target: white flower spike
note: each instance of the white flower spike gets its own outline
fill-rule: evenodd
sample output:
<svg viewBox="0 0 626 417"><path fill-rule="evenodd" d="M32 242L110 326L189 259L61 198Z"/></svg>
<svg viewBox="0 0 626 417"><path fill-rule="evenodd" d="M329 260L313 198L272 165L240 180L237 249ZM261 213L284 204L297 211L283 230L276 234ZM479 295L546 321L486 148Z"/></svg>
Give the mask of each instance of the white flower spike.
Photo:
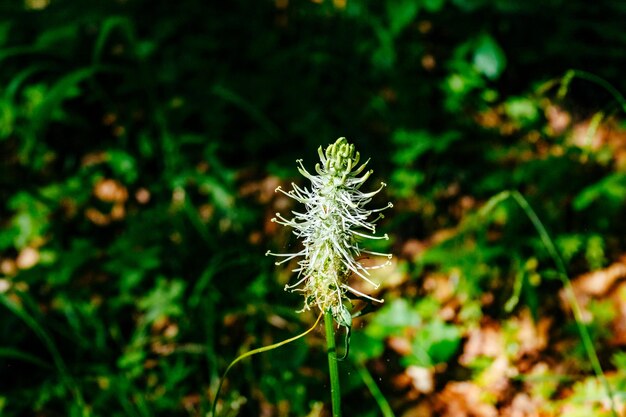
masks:
<svg viewBox="0 0 626 417"><path fill-rule="evenodd" d="M316 305L322 312L331 311L340 324L346 311L343 301L348 299L346 291L376 302L384 302L348 286L348 279L353 273L374 287L379 288L369 277L369 270L389 265L392 255L364 250L358 245L362 239L388 239L388 235L376 236L376 222L384 217L380 212L391 207L391 203L381 208L371 210L364 208L386 184L382 183L376 191L365 193L359 189L374 171L365 169L369 160L357 168L360 157L354 146L343 137L327 147L324 154L321 146L318 150L321 163L316 164L315 169L318 175L313 175L304 168L301 160L297 160L299 172L311 182L311 189L302 188L292 183L293 190L286 192L278 186L277 191L305 205L305 213L293 211L294 217L288 220L279 213L271 220L282 225L292 227L295 235L302 239L303 249L296 253L278 254L269 252L265 254L282 258L275 264L279 265L298 257L303 257L293 271L298 273L299 280L294 284L285 286L285 290L302 292L306 296L303 311ZM374 266L364 266L356 259L366 254L388 257L384 264Z"/></svg>

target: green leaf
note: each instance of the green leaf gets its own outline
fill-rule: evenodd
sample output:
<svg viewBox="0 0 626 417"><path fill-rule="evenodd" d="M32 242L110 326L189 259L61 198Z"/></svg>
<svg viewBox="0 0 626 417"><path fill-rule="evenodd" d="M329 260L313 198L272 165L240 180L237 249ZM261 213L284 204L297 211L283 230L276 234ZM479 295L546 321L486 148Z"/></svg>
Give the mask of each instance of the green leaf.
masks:
<svg viewBox="0 0 626 417"><path fill-rule="evenodd" d="M367 334L372 337L381 339L393 334L403 331L407 327L413 327L417 326L421 323L421 319L418 313L412 308L407 300L403 299L395 299L380 310L366 329Z"/></svg>
<svg viewBox="0 0 626 417"><path fill-rule="evenodd" d="M69 249L59 253L59 256L54 263L50 273L49 282L58 285L66 284L73 278L77 270L86 263L91 260L95 253L95 249L92 245L92 241L84 238L77 238L72 240Z"/></svg>
<svg viewBox="0 0 626 417"><path fill-rule="evenodd" d="M0 99L0 140L6 139L13 133L14 127L14 120L15 118L14 109L10 102Z"/></svg>
<svg viewBox="0 0 626 417"><path fill-rule="evenodd" d="M122 33L132 46L136 43L132 22L127 17L113 16L109 16L103 23L94 47L92 58L95 63L100 62L104 49L109 38L115 29Z"/></svg>
<svg viewBox="0 0 626 417"><path fill-rule="evenodd" d="M0 347L0 358L4 357L27 362L38 366L47 369L49 369L53 367L48 363L36 356L26 352L17 349Z"/></svg>
<svg viewBox="0 0 626 417"><path fill-rule="evenodd" d="M584 241L584 236L577 234L563 234L558 236L555 240L556 245L559 251L565 262L569 262L581 249L583 245Z"/></svg>
<svg viewBox="0 0 626 417"><path fill-rule="evenodd" d="M427 152L432 151L438 153L442 153L449 149L452 143L460 139L461 135L456 131L447 131L440 134L433 134L432 132L421 130L412 131L400 129L394 132L392 139L397 148L392 157L394 163L404 166L410 165Z"/></svg>
<svg viewBox="0 0 626 417"><path fill-rule="evenodd" d="M585 257L589 266L590 270L598 270L602 268L606 263L605 250L605 243L603 238L599 235L594 235L588 238L585 253Z"/></svg>
<svg viewBox="0 0 626 417"><path fill-rule="evenodd" d="M461 9L466 12L470 12L475 10L481 7L486 4L487 0L452 0L452 3Z"/></svg>
<svg viewBox="0 0 626 417"><path fill-rule="evenodd" d="M396 169L391 177L391 185L394 191L394 195L395 195L401 198L407 198L415 194L418 186L423 183L426 176L424 173L414 169Z"/></svg>
<svg viewBox="0 0 626 417"><path fill-rule="evenodd" d="M380 22L375 19L372 22L372 26L375 32L378 41L378 45L374 50L372 54L372 63L376 68L389 69L394 65L396 59L395 44L394 46L393 32Z"/></svg>
<svg viewBox="0 0 626 417"><path fill-rule="evenodd" d="M485 76L489 79L494 80L498 78L504 70L506 63L506 58L504 52L492 37L486 34L480 37L477 41L476 47L473 58L473 64L476 70Z"/></svg>
<svg viewBox="0 0 626 417"><path fill-rule="evenodd" d="M74 92L75 92L81 82L93 76L98 70L92 67L76 70L64 76L52 86L36 109L32 118L34 129L42 128L45 124L52 116L54 111L58 109L61 103Z"/></svg>
<svg viewBox="0 0 626 417"><path fill-rule="evenodd" d="M445 0L423 0L423 5L426 10L430 12L436 12L440 11L443 7L445 3Z"/></svg>
<svg viewBox="0 0 626 417"><path fill-rule="evenodd" d="M73 44L72 40L76 39L78 34L79 28L78 24L71 24L63 24L57 27L49 27L46 31L42 31L41 35L37 39L34 44L38 48L58 51L61 48L67 48Z"/></svg>
<svg viewBox="0 0 626 417"><path fill-rule="evenodd" d="M384 353L384 342L382 338L370 336L367 332L360 332L353 332L350 341L350 353L356 357L360 362L379 357Z"/></svg>
<svg viewBox="0 0 626 417"><path fill-rule="evenodd" d="M598 200L604 200L612 205L621 205L626 199L626 173L619 172L609 175L596 183L589 186L582 190L573 200L573 206L576 211L580 211L586 209L593 203Z"/></svg>
<svg viewBox="0 0 626 417"><path fill-rule="evenodd" d="M622 351L618 352L617 352L613 355L611 360L617 369L624 373L626 373L626 352Z"/></svg>
<svg viewBox="0 0 626 417"><path fill-rule="evenodd" d="M393 155L393 162L399 165L410 165L423 154L432 148L434 140L436 140L430 132L422 131L415 131L397 130L393 135L392 140L397 146L398 150Z"/></svg>
<svg viewBox="0 0 626 417"><path fill-rule="evenodd" d="M108 156L108 161L114 174L121 179L127 184L132 184L137 180L138 176L137 166L135 158L126 152L119 150L111 150L107 152Z"/></svg>
<svg viewBox="0 0 626 417"><path fill-rule="evenodd" d="M164 317L173 317L180 316L183 312L181 299L185 286L183 281L179 280L168 281L163 277L159 277L155 288L138 302L138 306L140 310L144 311L146 322L150 323L159 318Z"/></svg>
<svg viewBox="0 0 626 417"><path fill-rule="evenodd" d="M539 111L535 102L529 98L519 97L514 97L507 99L504 105L505 111L510 118L521 124L526 124L534 122L539 118Z"/></svg>
<svg viewBox="0 0 626 417"><path fill-rule="evenodd" d="M25 192L19 192L12 197L8 204L9 208L16 211L11 221L11 228L13 231L8 234L14 237L13 243L15 248L20 249L25 247L34 239L43 237L50 225L47 217L50 212L50 208L43 204L33 196ZM3 245L7 243L4 239L0 239Z"/></svg>
<svg viewBox="0 0 626 417"><path fill-rule="evenodd" d="M0 22L0 46L1 46L6 44L9 38L9 34L11 29L12 23L13 22L7 21L2 21L4 22Z"/></svg>
<svg viewBox="0 0 626 417"><path fill-rule="evenodd" d="M389 20L389 26L391 31L394 35L398 34L414 20L419 10L419 2L414 0L391 0L387 2L387 12Z"/></svg>
<svg viewBox="0 0 626 417"><path fill-rule="evenodd" d="M448 361L457 351L461 341L461 332L458 327L445 323L439 319L435 319L419 330L416 335L413 342L413 351L406 360L408 363L419 366L428 366Z"/></svg>
<svg viewBox="0 0 626 417"><path fill-rule="evenodd" d="M129 371L133 375L139 374L142 370L146 355L145 351L134 348L131 348L118 358L117 363L118 368Z"/></svg>

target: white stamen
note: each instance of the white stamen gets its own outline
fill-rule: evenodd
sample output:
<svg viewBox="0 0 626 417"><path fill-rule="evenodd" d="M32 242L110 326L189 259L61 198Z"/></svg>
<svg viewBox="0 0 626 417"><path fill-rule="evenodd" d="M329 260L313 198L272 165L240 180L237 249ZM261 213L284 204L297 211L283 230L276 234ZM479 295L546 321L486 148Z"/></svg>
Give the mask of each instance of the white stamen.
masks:
<svg viewBox="0 0 626 417"><path fill-rule="evenodd" d="M350 275L354 274L376 288L380 286L368 278L369 271L390 265L391 254L361 250L357 242L362 239L389 239L388 235L376 236L376 222L385 217L381 214L373 215L393 206L390 202L384 207L371 210L364 207L387 185L383 183L376 190L365 193L359 189L372 174L373 170L365 170L369 160L358 166L360 155L344 138L340 138L323 152L321 146L318 150L320 161L315 167L316 176L307 170L300 159L296 161L298 171L312 183L310 189L292 183L292 190L286 192L280 186L274 190L304 205L305 211L292 211L293 219L287 219L279 213L270 221L293 228L293 234L302 239L303 249L296 253L280 254L270 252L266 254L283 258L275 264L282 264L303 256L292 271L297 273L299 279L296 283L284 286L286 290L303 292L305 297L304 311L314 304L324 311L341 311L338 307L347 298L346 291L376 302L384 302L354 289L346 284ZM366 267L356 260L362 253L387 257L386 263Z"/></svg>

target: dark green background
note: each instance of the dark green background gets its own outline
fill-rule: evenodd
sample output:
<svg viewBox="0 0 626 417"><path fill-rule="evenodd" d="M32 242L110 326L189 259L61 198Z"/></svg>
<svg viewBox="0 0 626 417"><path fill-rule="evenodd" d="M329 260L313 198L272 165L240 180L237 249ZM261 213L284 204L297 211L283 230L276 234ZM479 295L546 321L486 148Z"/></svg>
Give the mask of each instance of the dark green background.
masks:
<svg viewBox="0 0 626 417"><path fill-rule="evenodd" d="M345 135L375 168L375 180L389 183L386 198L395 204L381 227L393 237L387 249L395 253L402 282L385 286L386 307L373 315L371 330L354 336L353 357L387 378L379 384L398 415L415 403L390 385L390 378L412 364L423 366L450 361L449 371L438 376L438 384L473 378L457 361L465 331L489 316L501 321L528 307L535 318L552 316L572 324L572 318L559 305L554 266L524 213L510 201L501 203L485 220L474 215L484 202L505 189L517 189L525 195L555 239L572 276L611 264L625 249L626 168L621 120L625 103L618 91L626 91L626 3L614 1L410 0L326 2L295 1L3 1L0 8L0 305L0 414L8 416L205 416L215 392L218 376L238 353L291 336L313 323L311 315L298 316L299 296L282 292L290 273L262 255L297 243L268 221L276 210L288 211L273 194L275 186L298 180L295 158L313 167L317 149ZM224 415L262 415L307 415L314 402L329 402L325 373L324 354L319 335L242 363L231 373L223 393ZM460 275L458 315L445 322L436 317L443 305L422 285L431 272ZM346 414L373 416L381 412L348 362L343 369ZM619 346L609 344L608 322L616 315L607 304L589 325L604 367L619 371L624 385L626 363L610 359ZM417 353L402 358L383 350L386 337L412 328ZM576 128L595 116L605 135L598 146L574 141ZM552 353L556 361L572 356L579 380L591 373L579 344L573 351ZM570 119L565 129L555 131L550 114L556 107ZM429 238L450 227L454 237L434 246ZM574 329L565 326L554 337L579 343ZM428 250L413 256L405 243L424 241ZM494 303L482 304L482 294L493 294Z"/></svg>

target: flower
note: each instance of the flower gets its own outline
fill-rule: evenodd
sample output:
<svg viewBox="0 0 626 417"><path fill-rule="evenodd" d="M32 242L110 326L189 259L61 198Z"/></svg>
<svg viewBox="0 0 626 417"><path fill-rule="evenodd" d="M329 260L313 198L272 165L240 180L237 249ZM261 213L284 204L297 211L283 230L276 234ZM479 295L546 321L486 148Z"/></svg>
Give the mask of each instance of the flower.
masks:
<svg viewBox="0 0 626 417"><path fill-rule="evenodd" d="M368 161L358 166L360 155L355 150L355 146L342 137L327 147L325 153L319 147L318 152L321 163L316 164L315 169L318 175L313 175L304 168L301 160L297 160L299 172L311 182L311 189L300 187L293 182L291 191L285 192L280 186L275 190L305 205L305 212L293 211L294 217L288 220L279 213L271 221L293 228L293 233L302 240L302 251L282 254L269 252L265 254L284 258L275 264L282 264L296 258L303 257L293 271L298 273L299 280L291 285L286 285L285 290L303 292L305 300L303 311L315 306L324 312L330 310L341 325L345 313L344 300L348 300L347 292L377 302L384 302L353 288L348 284L348 279L353 273L374 287L379 288L369 277L369 270L380 268L389 264L393 255L365 250L358 245L362 239L389 239L388 235L376 236L376 223L384 217L382 211L393 206L391 203L379 209L364 208L386 184L382 182L379 188L371 192L364 192L359 189L372 174L372 170L365 171ZM358 260L364 254L383 256L389 258L384 264L373 266L364 266Z"/></svg>

